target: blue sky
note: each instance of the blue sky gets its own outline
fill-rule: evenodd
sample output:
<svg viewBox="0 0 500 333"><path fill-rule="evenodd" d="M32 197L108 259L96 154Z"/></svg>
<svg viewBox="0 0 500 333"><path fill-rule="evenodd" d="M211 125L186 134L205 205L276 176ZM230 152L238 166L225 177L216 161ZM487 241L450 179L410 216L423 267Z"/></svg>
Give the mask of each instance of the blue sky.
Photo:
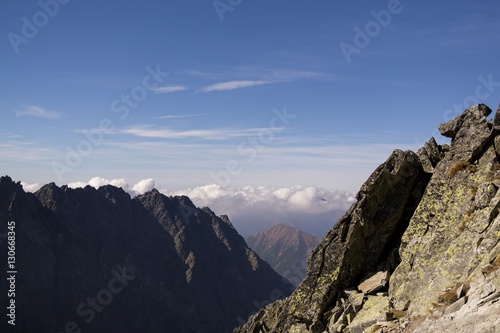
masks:
<svg viewBox="0 0 500 333"><path fill-rule="evenodd" d="M152 177L160 188L179 189L216 183L222 186L270 186L315 185L331 190L356 191L373 170L396 148L417 150L435 131L436 126L478 100L495 110L500 100L500 73L498 63L500 52L500 3L496 1L348 1L344 0L324 1L143 1L27 1L5 0L0 16L1 43L0 86L0 172L29 183L55 182L59 185L99 177L110 179L124 178L131 183Z"/></svg>

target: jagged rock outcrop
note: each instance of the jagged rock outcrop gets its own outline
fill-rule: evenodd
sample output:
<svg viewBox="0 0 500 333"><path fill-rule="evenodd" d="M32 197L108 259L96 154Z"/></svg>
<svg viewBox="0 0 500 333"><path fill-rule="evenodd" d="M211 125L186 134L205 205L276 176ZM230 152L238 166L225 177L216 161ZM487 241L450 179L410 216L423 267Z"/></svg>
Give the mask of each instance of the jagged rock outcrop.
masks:
<svg viewBox="0 0 500 333"><path fill-rule="evenodd" d="M485 118L492 112L487 106L480 104L469 108L456 118L439 127L442 134L451 138L451 145L438 145L433 138L418 153L395 151L388 160L373 173L358 194L358 201L327 235L322 243L310 256L307 277L290 297L270 305L251 318L237 333L291 332L295 333L372 332L500 332L500 206L500 135L493 122ZM364 288L361 282L371 279L376 289ZM389 284L383 287L384 280L379 277L389 276ZM500 119L500 109L494 118Z"/></svg>
<svg viewBox="0 0 500 333"><path fill-rule="evenodd" d="M340 301L344 295L344 290L352 286L357 286L369 273L384 269L392 272L400 261L397 252L402 234L407 227L409 221L421 198L429 177L423 170L417 155L411 151L405 152L397 150L373 173L357 195L358 200L326 236L322 243L311 254L307 276L292 295L283 302L278 302L255 316L238 332L323 332L328 326L327 313L340 314ZM339 316L339 320L346 321L350 309Z"/></svg>
<svg viewBox="0 0 500 333"><path fill-rule="evenodd" d="M133 199L121 189L111 186L95 189L89 186L82 189L72 189L51 184L44 186L34 194L24 192L20 184L7 177L0 177L0 270L7 272L6 239L7 221L16 221L16 283L16 326L7 325L6 310L1 314L0 332L7 332L157 332L214 333L229 332L262 306L289 294L293 286L276 273L248 247L226 216L218 217L208 208L197 209L187 197L167 197L154 190ZM3 277L0 282L0 306L5 309L7 305L7 280Z"/></svg>
<svg viewBox="0 0 500 333"><path fill-rule="evenodd" d="M256 234L245 238L248 245L253 250L263 259L270 264L273 269L294 284L297 285L303 280L306 275L307 265L307 257L321 242L320 238L309 234L290 226L282 224L278 224L268 229L260 232Z"/></svg>

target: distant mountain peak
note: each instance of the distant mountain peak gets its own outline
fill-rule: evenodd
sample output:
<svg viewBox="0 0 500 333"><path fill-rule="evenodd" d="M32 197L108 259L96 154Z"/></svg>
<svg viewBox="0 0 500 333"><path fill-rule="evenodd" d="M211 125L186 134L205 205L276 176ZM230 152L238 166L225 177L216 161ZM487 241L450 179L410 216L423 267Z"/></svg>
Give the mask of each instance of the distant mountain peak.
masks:
<svg viewBox="0 0 500 333"><path fill-rule="evenodd" d="M321 238L316 237L291 226L281 223L279 223L268 229L246 238L247 244L266 261L279 273L296 285L305 277L307 265L307 258L310 252L321 242Z"/></svg>

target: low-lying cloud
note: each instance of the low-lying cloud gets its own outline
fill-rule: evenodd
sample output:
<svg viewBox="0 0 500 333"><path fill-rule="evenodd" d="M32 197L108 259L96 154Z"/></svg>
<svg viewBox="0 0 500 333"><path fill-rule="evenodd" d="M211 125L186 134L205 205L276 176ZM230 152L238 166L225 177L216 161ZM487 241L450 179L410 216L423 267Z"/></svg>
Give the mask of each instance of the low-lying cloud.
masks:
<svg viewBox="0 0 500 333"><path fill-rule="evenodd" d="M131 188L125 179L108 179L100 177L95 177L86 182L82 181L68 183L67 186L71 188L83 188L87 186L91 186L97 189L102 186L108 185L112 185L121 188L128 193L133 197L138 195L143 194L155 188L155 182L153 178L141 180L135 184ZM35 192L43 186L38 183L32 184L21 182L21 184L26 192Z"/></svg>
<svg viewBox="0 0 500 333"><path fill-rule="evenodd" d="M154 179L150 178L149 179L145 179L140 181L132 187L132 194L136 193L138 194L142 194L150 191L155 188L155 183Z"/></svg>
<svg viewBox="0 0 500 333"><path fill-rule="evenodd" d="M169 195L187 195L198 207L208 206L217 214L227 214L238 231L245 236L250 235L271 227L279 223L290 225L315 235L322 237L348 209L356 199L352 193L338 191L334 192L313 186L270 187L266 186L255 187L253 186L225 188L214 184L178 191L171 191L161 190L162 193Z"/></svg>
<svg viewBox="0 0 500 333"><path fill-rule="evenodd" d="M197 207L209 207L218 215L228 215L234 226L244 237L269 228L279 223L290 225L317 236L323 237L327 232L355 201L355 197L353 193L341 191L330 191L314 186L271 187L267 186L223 187L214 184L173 191L165 189L158 189L162 193L169 196L185 195L189 197ZM88 185L97 188L106 185L111 185L122 188L133 197L147 192L155 188L155 181L151 178L142 180L131 186L123 179L107 179L100 177L95 177L86 182L81 181L67 184L72 188L84 187ZM33 184L21 183L26 191L33 192L40 188L41 184Z"/></svg>

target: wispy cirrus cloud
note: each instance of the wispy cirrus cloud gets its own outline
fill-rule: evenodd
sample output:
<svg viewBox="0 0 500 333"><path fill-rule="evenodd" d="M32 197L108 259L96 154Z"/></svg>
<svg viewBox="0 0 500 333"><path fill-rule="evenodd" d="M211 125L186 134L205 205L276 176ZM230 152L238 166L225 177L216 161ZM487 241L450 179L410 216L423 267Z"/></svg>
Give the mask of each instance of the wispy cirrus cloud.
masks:
<svg viewBox="0 0 500 333"><path fill-rule="evenodd" d="M262 78L268 80L275 80L283 82L295 80L330 79L332 78L331 75L319 72L313 71L298 70L282 69L260 69ZM250 71L252 70L248 69Z"/></svg>
<svg viewBox="0 0 500 333"><path fill-rule="evenodd" d="M174 139L184 139L193 138L209 140L222 140L231 138L242 137L259 134L264 129L260 128L234 129L203 129L181 130L176 130L168 128L160 128L149 125L139 125L137 126L133 126L119 131L119 133L133 135L138 137L151 138Z"/></svg>
<svg viewBox="0 0 500 333"><path fill-rule="evenodd" d="M236 67L221 67L216 70L209 71L203 70L186 70L182 73L192 76L210 80L221 81L244 80L282 81L306 79L332 79L331 74L327 74L322 72L296 69L276 68L269 68L254 66L238 66Z"/></svg>
<svg viewBox="0 0 500 333"><path fill-rule="evenodd" d="M220 137L222 131L216 130L191 130L179 131L166 128L156 128L152 126L147 125L143 126L135 126L124 129L119 132L132 135L139 137L152 138L174 139L197 138L210 139L214 139Z"/></svg>
<svg viewBox="0 0 500 333"><path fill-rule="evenodd" d="M166 94L171 93L188 90L189 88L185 86L179 85L175 86L161 86L150 89L156 94Z"/></svg>
<svg viewBox="0 0 500 333"><path fill-rule="evenodd" d="M189 118L198 117L208 115L206 114L190 114L186 115L167 115L156 117L154 118L157 119L174 119Z"/></svg>
<svg viewBox="0 0 500 333"><path fill-rule="evenodd" d="M271 84L279 82L283 82L276 80L245 80L239 81L231 81L213 84L202 88L197 91L205 93L217 91L225 91L243 88L251 87L255 86Z"/></svg>
<svg viewBox="0 0 500 333"><path fill-rule="evenodd" d="M225 91L271 84L282 83L301 80L324 80L339 79L338 77L334 77L330 74L316 71L296 69L280 68L270 68L255 66L236 66L232 67L222 66L214 70L196 70L198 69L184 70L182 73L186 75L213 81L219 81L219 82L204 86L196 91L206 93L218 91Z"/></svg>
<svg viewBox="0 0 500 333"><path fill-rule="evenodd" d="M22 104L22 110L20 111L16 109L13 108L12 110L16 115L17 117L26 116L36 117L40 118L53 120L58 119L62 116L58 113L46 110L41 107L34 105L26 105Z"/></svg>
<svg viewBox="0 0 500 333"><path fill-rule="evenodd" d="M0 131L0 138L5 139L16 139L21 138L24 136L17 134L13 134L8 132Z"/></svg>
<svg viewBox="0 0 500 333"><path fill-rule="evenodd" d="M46 161L54 158L58 156L58 150L52 147L43 147L37 143L31 142L26 142L12 141L5 143L0 143L0 160L7 161L30 161L28 162Z"/></svg>

